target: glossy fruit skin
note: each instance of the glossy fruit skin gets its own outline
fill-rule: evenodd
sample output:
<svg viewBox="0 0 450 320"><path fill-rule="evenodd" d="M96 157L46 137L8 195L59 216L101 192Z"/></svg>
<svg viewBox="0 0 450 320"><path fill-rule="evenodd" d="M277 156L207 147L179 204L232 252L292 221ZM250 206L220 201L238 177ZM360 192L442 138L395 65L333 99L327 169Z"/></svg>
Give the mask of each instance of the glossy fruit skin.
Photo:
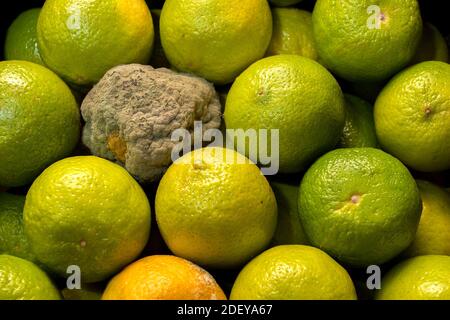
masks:
<svg viewBox="0 0 450 320"><path fill-rule="evenodd" d="M176 255L182 257L202 266L223 269L239 267L263 250L269 243L276 229L277 211L276 200L269 184L257 166L241 155L232 150L215 147L210 147L196 150L185 155L173 164L162 178L157 191L155 203L156 217L161 233L170 250Z"/></svg>
<svg viewBox="0 0 450 320"><path fill-rule="evenodd" d="M46 273L34 264L21 258L2 254L0 257L0 300L60 300L60 294Z"/></svg>
<svg viewBox="0 0 450 320"><path fill-rule="evenodd" d="M102 297L103 300L226 300L226 297L222 290L211 275L206 271L198 266L184 259L175 256L161 255L144 257L128 266L110 281Z"/></svg>
<svg viewBox="0 0 450 320"><path fill-rule="evenodd" d="M228 94L225 108L224 117L227 129L260 130L258 129L279 130L279 172L284 173L299 172L305 170L317 157L332 149L337 143L345 123L345 114L343 94L337 82L331 74L318 63L310 59L295 55L278 55L263 59L253 64L237 78ZM259 153L266 148L270 152L270 145L260 144L258 148Z"/></svg>
<svg viewBox="0 0 450 320"><path fill-rule="evenodd" d="M450 256L450 194L445 190L427 181L419 180L417 182L421 196L423 209L419 226L415 238L413 242L406 252L406 255L410 257L425 255L446 255Z"/></svg>
<svg viewBox="0 0 450 320"><path fill-rule="evenodd" d="M275 245L299 244L308 245L309 243L300 221L298 210L298 182L296 185L288 183L278 182L279 181L270 183L275 195L277 201L278 217L277 227L272 243Z"/></svg>
<svg viewBox="0 0 450 320"><path fill-rule="evenodd" d="M339 146L345 148L368 147L376 148L378 144L376 136L375 126L373 116L373 107L367 102L353 95L345 94L346 121L340 141Z"/></svg>
<svg viewBox="0 0 450 320"><path fill-rule="evenodd" d="M106 160L92 156L66 158L52 165L39 176L28 191L24 211L24 224L26 234L38 259L52 271L61 276L67 276L67 268L73 264L81 268L82 283L98 282L107 278L135 259L146 245L149 236L150 224L150 207L146 196L140 186L122 167Z"/></svg>
<svg viewBox="0 0 450 320"><path fill-rule="evenodd" d="M36 262L36 258L31 249L30 244L24 233L23 218L23 209L25 202L25 196L11 194L9 193L0 193L0 253L16 256L32 262Z"/></svg>
<svg viewBox="0 0 450 320"><path fill-rule="evenodd" d="M280 54L295 54L309 58L313 60L318 60L318 55L313 33L312 20L312 16L310 12L293 8L272 8L273 24L273 30L272 39L265 56L270 56Z"/></svg>
<svg viewBox="0 0 450 320"><path fill-rule="evenodd" d="M381 290L377 291L376 300L450 300L450 256L438 255L426 255L412 258L402 262L393 268L386 274L382 280L382 286Z"/></svg>
<svg viewBox="0 0 450 320"><path fill-rule="evenodd" d="M23 186L32 182L35 177L46 167L52 163L69 155L75 147L79 139L80 129L80 118L78 106L68 86L54 73L42 66L26 61L5 61L0 63L0 185L11 187Z"/></svg>
<svg viewBox="0 0 450 320"><path fill-rule="evenodd" d="M258 256L248 263L240 273L234 284L230 298L232 300L356 300L355 288L350 277L345 269L324 252L316 248L302 245L284 245L271 248Z"/></svg>
<svg viewBox="0 0 450 320"><path fill-rule="evenodd" d="M419 6L417 0L383 0L379 1L365 0L347 0L343 1L327 0L317 0L313 12L313 28L320 59L327 67L342 78L351 81L362 81L366 82L383 80L388 78L406 66L415 54L422 32L422 21ZM373 9L375 4L381 13L379 28L376 23L376 13Z"/></svg>
<svg viewBox="0 0 450 320"><path fill-rule="evenodd" d="M312 244L328 253L339 261L351 266L362 267L387 262L409 246L413 240L418 226L422 208L418 188L413 178L407 169L400 161L380 150L371 148L350 148L346 149L338 149L328 153L315 162L305 175L301 183L299 195L299 207L300 219L307 235Z"/></svg>
<svg viewBox="0 0 450 320"><path fill-rule="evenodd" d="M160 33L163 48L169 61L177 70L195 74L217 84L226 84L231 82L252 63L262 58L269 44L272 33L272 18L269 5L266 0L208 0L204 1L186 0L167 0L164 4L160 19Z"/></svg>
<svg viewBox="0 0 450 320"><path fill-rule="evenodd" d="M152 18L149 10L144 0L47 0L43 7L38 22L38 41L40 53L46 65L57 73L68 82L81 86L90 86L94 84L111 68L121 64L138 63L144 64L148 62L153 47L154 34Z"/></svg>
<svg viewBox="0 0 450 320"><path fill-rule="evenodd" d="M41 9L37 8L25 11L16 18L8 29L5 44L5 60L24 60L39 64L44 65L40 55L37 40L37 22Z"/></svg>
<svg viewBox="0 0 450 320"><path fill-rule="evenodd" d="M428 61L412 66L394 77L386 86L379 95L375 104L374 116L377 135L382 148L399 159L408 166L418 171L429 172L443 171L450 168L450 105L450 64L436 61Z"/></svg>

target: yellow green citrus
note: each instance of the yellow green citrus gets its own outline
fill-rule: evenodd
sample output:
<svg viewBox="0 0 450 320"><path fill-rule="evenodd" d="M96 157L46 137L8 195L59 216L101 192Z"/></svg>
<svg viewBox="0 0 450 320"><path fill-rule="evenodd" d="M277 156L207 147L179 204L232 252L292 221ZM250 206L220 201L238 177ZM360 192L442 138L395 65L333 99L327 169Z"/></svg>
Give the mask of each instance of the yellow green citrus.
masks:
<svg viewBox="0 0 450 320"><path fill-rule="evenodd" d="M294 8L272 8L273 24L273 30L272 39L265 56L270 56L280 54L295 54L309 58L314 60L318 60L318 56L313 33L311 12Z"/></svg>
<svg viewBox="0 0 450 320"><path fill-rule="evenodd" d="M66 84L52 72L43 66L25 61L5 61L0 63L0 185L13 187L27 185L48 165L70 154L78 142L80 128L80 119L79 110L74 97Z"/></svg>
<svg viewBox="0 0 450 320"><path fill-rule="evenodd" d="M289 183L279 182L271 182L271 186L277 200L278 214L278 219L277 228L272 242L274 245L297 244L309 244L301 224L298 209L298 184L294 185Z"/></svg>
<svg viewBox="0 0 450 320"><path fill-rule="evenodd" d="M40 55L37 40L37 22L41 9L35 8L26 11L20 14L12 23L7 32L4 52L6 60L24 60L43 65L43 62Z"/></svg>
<svg viewBox="0 0 450 320"><path fill-rule="evenodd" d="M324 252L316 248L302 245L285 245L272 248L262 253L247 264L238 276L233 286L230 298L232 300L356 300L355 288L349 275L345 269Z"/></svg>
<svg viewBox="0 0 450 320"><path fill-rule="evenodd" d="M151 14L144 0L47 0L44 5L40 14L37 28L39 49L44 63L66 80L77 85L93 85L111 68L120 64L137 63L147 63L150 57L154 38L154 32Z"/></svg>
<svg viewBox="0 0 450 320"><path fill-rule="evenodd" d="M36 261L35 255L32 251L28 240L25 235L23 224L23 209L25 202L25 196L15 195L7 193L0 193L0 254L6 254L16 256L34 262Z"/></svg>
<svg viewBox="0 0 450 320"><path fill-rule="evenodd" d="M419 180L417 182L421 196L423 209L418 229L414 240L412 244L405 253L409 256L430 255L450 255L450 195L443 189L429 182Z"/></svg>
<svg viewBox="0 0 450 320"><path fill-rule="evenodd" d="M270 139L272 132L268 133L267 143L258 140L258 154L272 154L271 148L272 144L279 147L279 171L285 173L302 171L319 156L333 148L337 144L344 125L345 115L343 94L338 84L331 74L318 63L310 59L295 55L277 55L260 60L251 66L236 79L227 97L224 116L227 129L279 130L279 143ZM246 155L251 156L248 148L246 148ZM275 149L273 156L277 156Z"/></svg>
<svg viewBox="0 0 450 320"><path fill-rule="evenodd" d="M436 61L449 62L449 54L447 45L445 39L436 27L430 23L424 23L423 34L418 48L412 62L414 64L426 61Z"/></svg>
<svg viewBox="0 0 450 320"><path fill-rule="evenodd" d="M147 243L150 227L150 209L147 197L137 182L122 167L106 160L91 156L65 158L47 168L35 181L27 194L24 212L24 226L33 250L39 260L52 271L61 276L67 276L67 268L73 264L81 269L81 281L87 283L101 281L114 274L137 257Z"/></svg>
<svg viewBox="0 0 450 320"><path fill-rule="evenodd" d="M34 264L21 258L2 254L0 257L0 300L60 300L60 294L46 273Z"/></svg>
<svg viewBox="0 0 450 320"><path fill-rule="evenodd" d="M252 63L263 57L271 39L272 29L272 19L269 5L266 0L166 0L161 13L160 30L162 45L169 61L177 70L193 73L217 84L224 84L232 82L240 73Z"/></svg>
<svg viewBox="0 0 450 320"><path fill-rule="evenodd" d="M443 171L450 168L450 109L450 65L443 62L429 61L418 64L407 69L396 76L389 82L379 95L375 104L374 115L376 130L379 142L384 149L415 170L427 172Z"/></svg>
<svg viewBox="0 0 450 320"><path fill-rule="evenodd" d="M353 266L366 267L372 264L381 264L395 257L412 243L418 226L422 208L418 188L413 178L407 169L399 160L380 150L371 148L348 148L335 150L325 155L315 162L305 175L301 183L299 195L299 210L301 222L310 242L328 253L340 261Z"/></svg>
<svg viewBox="0 0 450 320"><path fill-rule="evenodd" d="M376 300L450 300L450 256L438 255L426 255L412 258L401 263L390 270L382 280L381 290L377 291Z"/></svg>
<svg viewBox="0 0 450 320"><path fill-rule="evenodd" d="M314 33L319 55L323 63L335 73L346 80L357 81L376 81L388 78L399 71L409 63L416 51L422 32L422 21L419 6L417 0L352 0L346 1L324 0L317 0L312 16Z"/></svg>
<svg viewBox="0 0 450 320"><path fill-rule="evenodd" d="M269 243L276 229L277 211L276 200L269 184L256 165L243 156L230 149L211 147L196 150L185 155L173 163L163 177L158 188L155 201L156 217L161 233L171 251L176 255L187 259L201 265L217 268L225 268L238 267L263 250Z"/></svg>
<svg viewBox="0 0 450 320"><path fill-rule="evenodd" d="M346 120L345 125L340 142L340 147L348 148L367 147L377 147L377 141L373 116L373 107L367 102L353 95L345 94Z"/></svg>

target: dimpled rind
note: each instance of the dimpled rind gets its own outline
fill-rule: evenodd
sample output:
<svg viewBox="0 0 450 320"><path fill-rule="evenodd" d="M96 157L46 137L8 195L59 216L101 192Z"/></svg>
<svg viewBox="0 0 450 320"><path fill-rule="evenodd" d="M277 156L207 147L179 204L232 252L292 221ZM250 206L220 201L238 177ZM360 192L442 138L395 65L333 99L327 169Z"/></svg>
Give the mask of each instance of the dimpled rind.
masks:
<svg viewBox="0 0 450 320"><path fill-rule="evenodd" d="M450 168L450 65L446 63L437 61L429 61L420 63L405 70L393 78L380 93L375 104L374 116L377 135L382 148L399 159L408 166L418 171L429 172L443 171Z"/></svg>
<svg viewBox="0 0 450 320"><path fill-rule="evenodd" d="M356 294L354 286L350 277L346 270L324 252L314 247L299 245L284 245L272 248L262 253L247 264L239 274L233 286L230 298L232 300L356 300Z"/></svg>
<svg viewBox="0 0 450 320"><path fill-rule="evenodd" d="M50 164L69 155L73 150L78 142L80 129L80 119L79 110L75 99L68 86L53 72L40 65L25 61L5 61L0 63L0 186L16 187L28 184Z"/></svg>
<svg viewBox="0 0 450 320"><path fill-rule="evenodd" d="M151 54L154 38L154 32L151 14L144 0L46 0L38 21L38 42L40 53L46 65L57 73L68 82L81 86L90 86L96 83L104 74L108 70L117 65L132 63L147 63Z"/></svg>
<svg viewBox="0 0 450 320"><path fill-rule="evenodd" d="M334 73L349 81L362 81L366 82L383 80L388 78L406 66L415 54L422 32L422 21L418 0L317 0L313 12L313 28L320 59ZM377 25L377 10L379 10L379 19L381 24Z"/></svg>
<svg viewBox="0 0 450 320"><path fill-rule="evenodd" d="M82 282L97 282L107 278L135 259L147 243L150 229L150 207L146 196L139 184L121 167L107 160L92 156L66 158L52 165L41 174L32 185L27 195L24 211L24 220L25 232L38 259L51 270L61 276L67 276L67 268L72 265L78 266L81 271Z"/></svg>
<svg viewBox="0 0 450 320"><path fill-rule="evenodd" d="M193 73L217 84L226 84L231 82L247 67L252 63L262 58L270 42L272 31L272 18L270 8L266 0L166 0L161 13L160 22L160 34L163 48L169 61L177 70Z"/></svg>
<svg viewBox="0 0 450 320"><path fill-rule="evenodd" d="M422 207L418 188L414 179L407 169L399 160L380 150L369 148L349 148L331 151L315 162L305 175L300 185L299 200L299 212L303 227L312 245L322 249L338 260L351 266L362 267L387 262L408 247L413 240L419 223Z"/></svg>
<svg viewBox="0 0 450 320"><path fill-rule="evenodd" d="M237 78L228 94L225 108L224 117L227 129L279 130L279 172L288 173L303 171L318 157L333 148L337 143L344 127L345 119L344 98L338 83L328 71L318 63L310 59L295 55L278 55L263 59L253 64ZM267 148L270 152L270 145L261 144L258 153Z"/></svg>
<svg viewBox="0 0 450 320"><path fill-rule="evenodd" d="M61 298L59 292L45 272L31 262L20 258L8 255L0 255L0 300L60 300Z"/></svg>
<svg viewBox="0 0 450 320"><path fill-rule="evenodd" d="M261 251L270 243L276 227L277 213L276 200L270 185L257 166L233 150L213 147L195 150L178 159L168 170L162 179L157 190L155 205L157 222L164 240L173 253L200 265L215 268L228 268L239 267Z"/></svg>

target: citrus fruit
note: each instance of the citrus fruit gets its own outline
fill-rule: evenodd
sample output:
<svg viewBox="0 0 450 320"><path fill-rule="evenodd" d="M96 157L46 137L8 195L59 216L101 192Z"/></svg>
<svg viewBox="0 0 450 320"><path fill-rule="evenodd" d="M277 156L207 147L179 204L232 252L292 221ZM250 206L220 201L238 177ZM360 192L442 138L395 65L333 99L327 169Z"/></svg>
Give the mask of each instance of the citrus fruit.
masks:
<svg viewBox="0 0 450 320"><path fill-rule="evenodd" d="M389 271L382 280L381 290L376 293L376 300L450 300L450 256L436 255L426 255L424 256L414 257L399 264Z"/></svg>
<svg viewBox="0 0 450 320"><path fill-rule="evenodd" d="M149 64L155 68L165 67L170 69L170 64L167 59L162 46L160 36L159 25L161 10L153 9L151 13L154 24L154 31L155 35L154 40L154 45L152 55Z"/></svg>
<svg viewBox="0 0 450 320"><path fill-rule="evenodd" d="M196 265L184 259L178 257L165 255L156 255L143 258L133 263L127 267L110 281L102 297L103 300L225 300L226 296L213 278L208 272Z"/></svg>
<svg viewBox="0 0 450 320"><path fill-rule="evenodd" d="M317 0L312 16L314 34L316 41L318 52L322 62L331 70L344 79L354 81L376 81L388 78L406 66L415 54L422 32L422 23L420 11L417 0L383 0L379 1L371 0L349 1Z"/></svg>
<svg viewBox="0 0 450 320"><path fill-rule="evenodd" d="M271 144L277 144L279 149L279 171L285 173L302 171L320 155L332 149L338 141L344 125L345 115L343 94L338 84L331 74L318 63L307 58L295 55L278 55L263 59L253 64L236 79L228 95L225 108L224 117L227 129L259 130L279 130L279 141L270 141L267 147L263 141L258 145L258 154L271 154ZM248 147L246 154L251 157Z"/></svg>
<svg viewBox="0 0 450 320"><path fill-rule="evenodd" d="M163 7L160 20L160 34L163 48L170 63L178 70L196 74L212 82L219 84L225 84L231 82L249 65L263 57L271 39L272 29L272 19L269 5L266 0L166 0Z"/></svg>
<svg viewBox="0 0 450 320"><path fill-rule="evenodd" d="M59 300L60 296L58 291L48 276L41 269L31 262L17 257L2 254L0 257L0 300Z"/></svg>
<svg viewBox="0 0 450 320"><path fill-rule="evenodd" d="M276 200L269 184L256 165L243 156L232 150L215 147L194 150L175 161L163 177L158 188L155 201L156 219L162 235L169 248L175 255L185 258L198 264L215 268L230 268L242 265L265 248L269 243L275 231L277 218Z"/></svg>
<svg viewBox="0 0 450 320"><path fill-rule="evenodd" d="M308 241L302 227L299 216L298 209L298 185L282 182L271 182L271 186L276 198L278 211L278 218L277 227L272 243L276 245L293 244L308 244Z"/></svg>
<svg viewBox="0 0 450 320"><path fill-rule="evenodd" d="M80 115L75 99L67 85L52 72L44 67L27 61L5 61L0 63L0 185L11 187L27 185L48 165L70 154L78 142L80 127Z"/></svg>
<svg viewBox="0 0 450 320"><path fill-rule="evenodd" d="M446 42L444 38L437 28L433 25L429 23L424 23L422 37L415 55L413 59L413 64L426 61L437 61L448 62L449 55L447 46Z"/></svg>
<svg viewBox="0 0 450 320"><path fill-rule="evenodd" d="M262 253L247 264L239 274L232 289L230 299L235 300L356 300L355 289L351 279L345 269L324 252L316 248L302 245L284 245L272 248Z"/></svg>
<svg viewBox="0 0 450 320"><path fill-rule="evenodd" d="M296 4L301 2L303 0L269 0L270 3L276 6L288 6Z"/></svg>
<svg viewBox="0 0 450 320"><path fill-rule="evenodd" d="M367 102L353 95L346 94L345 97L346 119L342 137L341 135L340 146L344 148L371 147L377 147L377 141L373 116L373 107Z"/></svg>
<svg viewBox="0 0 450 320"><path fill-rule="evenodd" d="M315 60L317 60L318 56L313 33L311 12L294 8L272 8L273 24L273 30L272 39L266 54L268 56L283 54L295 54Z"/></svg>
<svg viewBox="0 0 450 320"><path fill-rule="evenodd" d="M44 63L66 80L76 85L88 86L96 83L108 70L117 65L133 63L147 63L150 57L154 38L154 32L151 14L144 0L46 0L38 21L37 31L39 48Z"/></svg>
<svg viewBox="0 0 450 320"><path fill-rule="evenodd" d="M86 283L100 281L115 273L138 256L148 240L150 227L150 209L147 197L137 182L122 167L106 160L91 156L82 156L63 159L48 168L35 180L27 195L24 211L24 224L26 234L38 259L52 271L61 276L67 276L67 268L73 264L81 269L81 281Z"/></svg>
<svg viewBox="0 0 450 320"><path fill-rule="evenodd" d="M4 51L6 60L24 60L43 65L43 62L40 55L37 40L37 22L41 9L35 8L26 11L20 14L13 22L7 32Z"/></svg>
<svg viewBox="0 0 450 320"><path fill-rule="evenodd" d="M450 88L448 84L450 80L450 65L444 62L431 61L418 64L407 69L393 78L381 92L375 104L374 115L377 136L382 147L410 167L419 171L430 172L441 171L450 168Z"/></svg>
<svg viewBox="0 0 450 320"><path fill-rule="evenodd" d="M299 195L299 213L304 230L313 245L320 248L344 263L358 267L365 267L386 262L408 247L414 239L422 209L418 188L413 178L407 169L399 160L380 150L371 148L350 148L335 150L318 159L306 173L301 183Z"/></svg>
<svg viewBox="0 0 450 320"><path fill-rule="evenodd" d="M450 195L443 189L429 182L419 180L417 182L421 196L423 209L418 229L414 241L407 251L407 255L411 256L428 255L450 255Z"/></svg>
<svg viewBox="0 0 450 320"><path fill-rule="evenodd" d="M36 261L35 256L31 250L29 242L24 233L23 220L23 209L25 202L25 196L15 195L7 193L0 193L0 253L16 256L31 261Z"/></svg>

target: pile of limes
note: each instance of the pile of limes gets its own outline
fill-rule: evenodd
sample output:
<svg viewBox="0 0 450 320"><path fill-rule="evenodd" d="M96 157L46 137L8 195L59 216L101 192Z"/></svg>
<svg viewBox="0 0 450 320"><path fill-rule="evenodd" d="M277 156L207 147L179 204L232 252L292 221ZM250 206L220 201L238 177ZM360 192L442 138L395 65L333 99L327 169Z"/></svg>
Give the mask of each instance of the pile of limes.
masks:
<svg viewBox="0 0 450 320"><path fill-rule="evenodd" d="M365 0L345 1L317 0L312 9L298 0L166 0L160 9L143 0L46 0L43 6L19 14L5 34L4 61L0 61L0 299L277 299L355 299L368 296L375 299L450 299L450 193L445 188L450 187L450 68L447 44L439 29L422 18L418 0ZM199 76L213 83L223 99L224 144L198 148L174 161L158 183L142 185L120 165L93 155L81 144L82 121L79 106L87 92L114 66L134 63L149 64ZM377 286L361 288L363 280L354 275L374 269ZM272 164L277 174L265 176L262 169ZM234 132L244 133L243 149L232 143L241 139Z"/></svg>

